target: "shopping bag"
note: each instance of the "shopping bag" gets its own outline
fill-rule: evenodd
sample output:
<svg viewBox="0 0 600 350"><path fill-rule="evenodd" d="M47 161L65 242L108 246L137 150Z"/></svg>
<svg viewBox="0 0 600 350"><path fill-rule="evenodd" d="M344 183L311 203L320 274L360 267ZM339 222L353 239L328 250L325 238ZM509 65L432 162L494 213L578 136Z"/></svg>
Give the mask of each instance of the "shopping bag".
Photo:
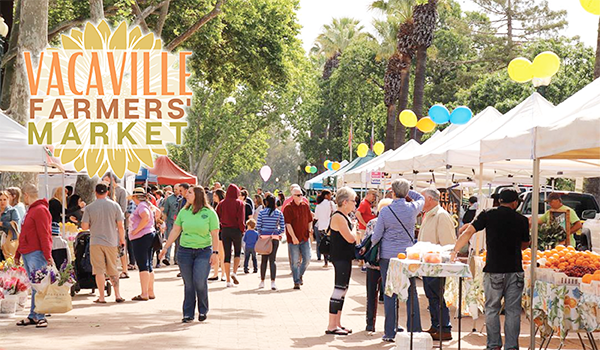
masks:
<svg viewBox="0 0 600 350"><path fill-rule="evenodd" d="M70 287L66 284L59 287L58 282L50 285L42 292L37 292L35 296L35 312L42 314L55 314L66 313L72 310L72 301L70 293Z"/></svg>

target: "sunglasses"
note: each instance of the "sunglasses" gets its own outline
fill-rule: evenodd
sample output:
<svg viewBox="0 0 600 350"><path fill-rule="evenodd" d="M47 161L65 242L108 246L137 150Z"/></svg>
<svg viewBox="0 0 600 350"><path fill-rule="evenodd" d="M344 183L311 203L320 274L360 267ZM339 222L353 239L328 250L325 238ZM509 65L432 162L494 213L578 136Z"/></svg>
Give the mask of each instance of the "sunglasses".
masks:
<svg viewBox="0 0 600 350"><path fill-rule="evenodd" d="M300 194L295 194L293 196L297 197L301 197L304 195Z"/></svg>

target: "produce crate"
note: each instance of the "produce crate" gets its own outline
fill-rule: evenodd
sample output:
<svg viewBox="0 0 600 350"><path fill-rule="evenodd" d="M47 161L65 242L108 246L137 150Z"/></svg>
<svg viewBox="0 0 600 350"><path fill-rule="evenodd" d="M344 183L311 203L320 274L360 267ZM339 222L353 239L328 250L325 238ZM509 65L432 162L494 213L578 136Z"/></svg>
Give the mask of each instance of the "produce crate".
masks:
<svg viewBox="0 0 600 350"><path fill-rule="evenodd" d="M554 272L554 283L557 285L580 285L582 280L582 278L574 277L570 277L565 274L566 273L558 272Z"/></svg>
<svg viewBox="0 0 600 350"><path fill-rule="evenodd" d="M540 281L554 283L554 272L552 269L546 268L538 268L540 269L536 269L536 279Z"/></svg>
<svg viewBox="0 0 600 350"><path fill-rule="evenodd" d="M589 284L583 283L580 284L580 288L581 292L592 295L600 296L600 281L593 281Z"/></svg>

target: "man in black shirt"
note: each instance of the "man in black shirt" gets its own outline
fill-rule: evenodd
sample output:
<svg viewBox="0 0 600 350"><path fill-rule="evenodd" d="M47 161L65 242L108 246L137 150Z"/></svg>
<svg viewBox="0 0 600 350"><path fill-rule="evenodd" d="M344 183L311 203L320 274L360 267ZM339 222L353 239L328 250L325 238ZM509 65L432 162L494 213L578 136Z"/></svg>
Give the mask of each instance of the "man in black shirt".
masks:
<svg viewBox="0 0 600 350"><path fill-rule="evenodd" d="M502 348L499 313L501 308L501 302L504 297L505 305L505 350L519 349L518 341L520 330L521 303L524 284L524 277L521 250L527 248L530 240L528 219L515 211L518 205L518 193L510 188L501 192L499 196L500 206L480 213L472 223L468 225L457 241L453 253L453 261L458 251L467 244L472 235L486 228L487 261L484 270L484 287L486 299L485 310L486 317L487 345L488 350L498 350Z"/></svg>

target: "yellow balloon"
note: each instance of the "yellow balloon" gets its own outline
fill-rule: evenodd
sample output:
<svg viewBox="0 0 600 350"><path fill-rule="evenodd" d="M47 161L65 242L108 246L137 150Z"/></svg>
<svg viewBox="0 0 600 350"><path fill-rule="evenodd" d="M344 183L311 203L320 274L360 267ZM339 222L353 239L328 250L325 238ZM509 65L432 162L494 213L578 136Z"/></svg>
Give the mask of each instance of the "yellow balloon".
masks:
<svg viewBox="0 0 600 350"><path fill-rule="evenodd" d="M417 123L416 127L421 131L425 133L426 133L430 132L434 130L436 124L429 117L425 117L421 119Z"/></svg>
<svg viewBox="0 0 600 350"><path fill-rule="evenodd" d="M305 171L306 173L310 173L311 171L311 166L307 165L306 167L305 165Z"/></svg>
<svg viewBox="0 0 600 350"><path fill-rule="evenodd" d="M327 170L328 166L328 165L330 162L331 161L327 160L324 162L324 166Z"/></svg>
<svg viewBox="0 0 600 350"><path fill-rule="evenodd" d="M376 155L380 155L381 154L385 151L385 147L383 143L380 141L379 141L375 143L373 147L373 150Z"/></svg>
<svg viewBox="0 0 600 350"><path fill-rule="evenodd" d="M522 83L530 81L533 77L533 73L532 64L528 59L521 57L513 59L508 66L508 73L510 78L518 83Z"/></svg>
<svg viewBox="0 0 600 350"><path fill-rule="evenodd" d="M357 149L357 155L360 157L364 157L367 155L368 151L368 146L364 143L360 143Z"/></svg>
<svg viewBox="0 0 600 350"><path fill-rule="evenodd" d="M580 0L580 2L583 8L587 11L595 15L600 15L600 0Z"/></svg>
<svg viewBox="0 0 600 350"><path fill-rule="evenodd" d="M415 113L411 110L405 110L400 113L400 123L406 127L415 127L417 123L417 117Z"/></svg>
<svg viewBox="0 0 600 350"><path fill-rule="evenodd" d="M538 56L536 56L533 62L533 73L534 77L539 78L546 78L551 77L557 73L560 67L561 60L555 53L548 51L540 53Z"/></svg>
<svg viewBox="0 0 600 350"><path fill-rule="evenodd" d="M341 164L338 162L334 162L332 166L332 169L336 171L340 169L341 168Z"/></svg>

